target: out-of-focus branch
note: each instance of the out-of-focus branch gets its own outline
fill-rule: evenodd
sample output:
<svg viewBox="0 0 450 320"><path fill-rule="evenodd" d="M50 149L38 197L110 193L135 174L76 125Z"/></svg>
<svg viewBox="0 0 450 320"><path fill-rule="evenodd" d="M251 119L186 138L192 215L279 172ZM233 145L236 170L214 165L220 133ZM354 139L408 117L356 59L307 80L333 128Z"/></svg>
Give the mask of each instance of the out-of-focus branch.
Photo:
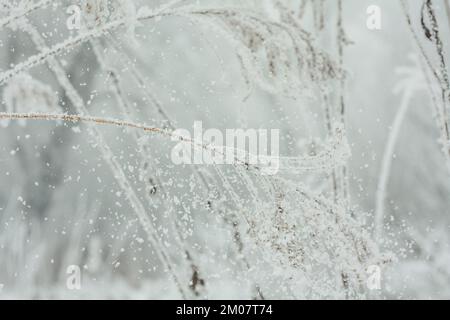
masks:
<svg viewBox="0 0 450 320"><path fill-rule="evenodd" d="M401 127L410 103L412 92L411 88L407 88L403 94L400 106L395 117L384 152L383 158L380 171L380 176L377 188L376 197L375 226L375 239L380 243L382 240L385 201L386 193L391 170L395 147L397 142Z"/></svg>
<svg viewBox="0 0 450 320"><path fill-rule="evenodd" d="M51 2L52 4L53 0L41 0L41 1L33 3L33 4L22 9L23 10L17 10L15 7L14 9L11 14L10 14L4 18L0 19L0 29L11 24L12 23L36 10L46 8Z"/></svg>
<svg viewBox="0 0 450 320"><path fill-rule="evenodd" d="M429 56L421 42L418 33L414 28L411 16L409 12L409 6L405 0L401 0L402 9L406 18L407 24L415 42L426 64L430 70L434 78L440 87L441 95L441 106L438 111L437 118L438 127L441 133L442 148L448 169L450 170L450 120L449 116L450 104L450 84L445 56L442 42L439 31L439 27L432 2L428 0L424 5L428 15L431 21L432 25L430 32L430 38L433 42L440 62L438 69L432 63L433 59Z"/></svg>
<svg viewBox="0 0 450 320"><path fill-rule="evenodd" d="M444 4L446 12L448 25L449 27L449 32L450 30L450 0L444 0Z"/></svg>

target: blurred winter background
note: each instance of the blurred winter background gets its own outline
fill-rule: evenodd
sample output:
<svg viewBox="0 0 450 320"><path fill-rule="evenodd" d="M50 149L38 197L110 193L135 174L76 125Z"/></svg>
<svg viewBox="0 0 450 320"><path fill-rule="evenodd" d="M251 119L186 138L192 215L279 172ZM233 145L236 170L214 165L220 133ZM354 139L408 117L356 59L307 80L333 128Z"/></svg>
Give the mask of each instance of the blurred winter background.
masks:
<svg viewBox="0 0 450 320"><path fill-rule="evenodd" d="M169 157L174 141L130 129L60 121L10 120L3 114L0 131L0 299L97 298L180 298L275 299L316 298L385 299L450 298L450 179L449 144L446 128L450 106L448 80L450 21L448 0L382 0L262 0L230 1L200 0L172 1L144 0L76 1L0 0L0 73L1 113L79 113L133 121L167 129L192 128L194 121L202 120L205 128L280 128L280 154L319 163L306 168L272 177L260 177L238 167L174 166ZM380 288L367 288L368 266L380 267ZM66 11L73 3L81 9L81 27L69 30L67 22L77 11ZM81 268L81 288L67 286L73 276L71 265ZM349 143L350 157L338 152L328 159L325 150ZM381 28L368 28L376 22L379 7Z"/></svg>

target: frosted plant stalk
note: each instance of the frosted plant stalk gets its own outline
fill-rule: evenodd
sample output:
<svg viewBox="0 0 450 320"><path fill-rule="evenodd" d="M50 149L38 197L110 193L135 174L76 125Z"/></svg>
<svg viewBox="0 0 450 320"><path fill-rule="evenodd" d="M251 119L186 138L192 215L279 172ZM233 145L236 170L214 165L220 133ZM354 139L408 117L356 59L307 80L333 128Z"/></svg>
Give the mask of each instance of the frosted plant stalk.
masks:
<svg viewBox="0 0 450 320"><path fill-rule="evenodd" d="M386 193L392 166L392 161L395 155L395 150L402 124L406 115L409 106L413 91L413 88L407 88L403 93L400 106L397 112L389 134L387 143L384 151L376 194L375 224L375 238L379 244L382 242L383 230L384 213Z"/></svg>
<svg viewBox="0 0 450 320"><path fill-rule="evenodd" d="M4 18L0 19L0 29L6 26L8 26L21 18L31 13L36 10L46 8L51 2L52 4L53 0L42 0L32 4L31 6L24 7L22 10L18 11L15 9L12 14L10 14Z"/></svg>
<svg viewBox="0 0 450 320"><path fill-rule="evenodd" d="M114 157L110 148L98 128L92 124L94 119L91 116L91 122L88 121L88 132L95 140L102 153L104 160L110 167L120 187L124 190L128 200L139 219L143 228L147 234L150 242L164 266L169 272L177 287L180 292L181 296L185 297L186 295L176 274L172 266L169 255L164 251L164 247L160 242L151 221L147 215L145 209L128 180L120 165ZM48 62L58 81L65 91L68 97L79 113L87 113L87 109L81 97L68 79L63 68L55 58L51 57ZM30 24L25 21L25 25L24 29L29 33L32 39L40 50L45 50L46 46L44 39ZM118 122L110 121L110 124L119 125ZM73 114L71 120L60 119L64 121L74 121ZM96 119L98 123L102 120Z"/></svg>

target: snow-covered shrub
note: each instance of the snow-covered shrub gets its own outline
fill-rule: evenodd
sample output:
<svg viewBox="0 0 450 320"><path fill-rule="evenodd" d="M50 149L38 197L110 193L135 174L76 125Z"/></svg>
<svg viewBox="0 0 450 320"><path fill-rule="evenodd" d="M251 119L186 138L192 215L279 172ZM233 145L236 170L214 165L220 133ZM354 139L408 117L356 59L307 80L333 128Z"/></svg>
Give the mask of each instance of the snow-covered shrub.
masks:
<svg viewBox="0 0 450 320"><path fill-rule="evenodd" d="M433 0L419 5L404 2L386 4L386 11L405 18L403 26L394 28L394 41L381 31L370 31L357 13L366 13L366 1L355 0L328 2L320 0L209 1L93 0L67 1L0 1L0 79L3 101L0 119L4 125L17 120L23 127L7 126L1 130L0 159L0 297L76 297L90 293L94 297L199 298L322 298L447 297L448 291L433 292L434 282L446 279L448 227L448 173L441 173L449 157L449 123L448 31L443 28L446 14L438 14ZM209 142L174 135L177 128L190 128L198 119L210 128L280 129L280 172L267 176L259 165L239 159L232 165L175 165L170 157L174 142L182 141L202 150L215 149ZM71 292L65 285L69 266L78 266L84 276L80 292ZM68 5L80 6L81 28L68 31L65 22ZM420 296L413 284L404 282L409 275L420 275L430 291ZM382 271L381 289L368 286L368 269ZM435 241L430 240L431 230L416 231L426 224L443 224ZM394 43L397 54L383 58L385 42ZM437 270L439 276L428 282L423 275ZM377 60L368 56L368 50L382 58ZM399 65L396 75L389 75Z"/></svg>

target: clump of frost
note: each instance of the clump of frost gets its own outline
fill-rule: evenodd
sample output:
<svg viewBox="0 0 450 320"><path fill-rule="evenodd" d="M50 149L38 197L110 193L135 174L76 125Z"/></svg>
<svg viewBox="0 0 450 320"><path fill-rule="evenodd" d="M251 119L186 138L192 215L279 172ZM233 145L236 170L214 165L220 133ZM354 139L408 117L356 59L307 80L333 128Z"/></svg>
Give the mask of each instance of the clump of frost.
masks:
<svg viewBox="0 0 450 320"><path fill-rule="evenodd" d="M102 25L108 21L110 15L109 2L108 0L82 0L82 8L83 16L87 29L91 29L96 27Z"/></svg>
<svg viewBox="0 0 450 320"><path fill-rule="evenodd" d="M327 202L324 198L311 194L304 188L291 185L278 181L276 191L276 207L261 210L257 216L248 218L252 227L249 231L251 236L255 239L257 244L263 248L267 258L294 277L304 277L314 294L322 297L342 293L341 288L335 286L341 282L348 294L356 298L363 294L366 277L366 269L371 265L383 266L393 259L389 253L381 254L376 245L370 238L369 234L363 225L349 215L344 208Z"/></svg>
<svg viewBox="0 0 450 320"><path fill-rule="evenodd" d="M295 99L301 96L308 96L309 89L315 88L315 84L340 78L341 71L334 61L316 45L314 38L301 27L296 20L288 23L268 21L265 17L249 11L232 9L212 8L195 9L187 7L177 13L184 15L195 22L219 31L232 43L239 61L248 90L248 96L255 84L269 93L278 94Z"/></svg>
<svg viewBox="0 0 450 320"><path fill-rule="evenodd" d="M137 17L137 11L133 1L103 0L82 0L82 8L84 23L83 27L89 30L94 29L105 24L109 21L116 20L124 20L124 25L126 26L125 39L132 45L136 46L137 42L135 38L135 30L139 23Z"/></svg>

